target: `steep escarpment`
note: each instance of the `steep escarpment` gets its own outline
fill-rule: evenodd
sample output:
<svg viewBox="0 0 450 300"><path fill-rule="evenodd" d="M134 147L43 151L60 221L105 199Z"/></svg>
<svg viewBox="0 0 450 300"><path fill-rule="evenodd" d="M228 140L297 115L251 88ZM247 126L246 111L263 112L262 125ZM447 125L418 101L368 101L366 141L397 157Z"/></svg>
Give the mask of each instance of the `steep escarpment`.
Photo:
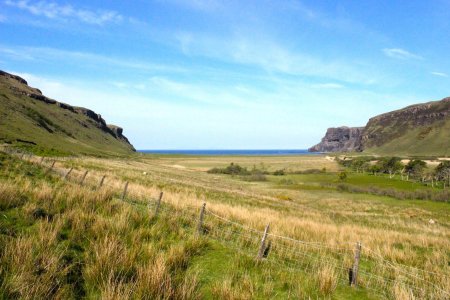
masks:
<svg viewBox="0 0 450 300"><path fill-rule="evenodd" d="M89 109L70 105L47 97L38 89L28 86L27 82L19 76L0 71L0 143L15 144L19 146L25 146L42 150L51 150L50 152L66 154L124 154L133 152L134 148L123 134L123 129L117 126L108 124L100 115Z"/></svg>
<svg viewBox="0 0 450 300"><path fill-rule="evenodd" d="M361 140L363 150L380 153L384 154L395 151L395 153L404 154L431 155L446 155L450 154L450 98L445 98L441 100L409 106L405 108L377 116L370 119L365 128Z"/></svg>
<svg viewBox="0 0 450 300"><path fill-rule="evenodd" d="M334 134L335 128L330 128L321 143L311 148L310 151L335 152L363 151L367 153L386 155L392 154L403 155L441 155L446 156L450 155L450 98L444 98L442 100L413 105L401 109L376 116L370 119L365 127L360 132L360 136L357 137L353 147L349 147L349 139L347 134L342 135Z"/></svg>
<svg viewBox="0 0 450 300"><path fill-rule="evenodd" d="M358 150L360 146L361 142L361 137L362 131L365 127L344 127L328 128L328 129L325 135L322 139L320 143L314 146L309 149L310 152L349 152Z"/></svg>

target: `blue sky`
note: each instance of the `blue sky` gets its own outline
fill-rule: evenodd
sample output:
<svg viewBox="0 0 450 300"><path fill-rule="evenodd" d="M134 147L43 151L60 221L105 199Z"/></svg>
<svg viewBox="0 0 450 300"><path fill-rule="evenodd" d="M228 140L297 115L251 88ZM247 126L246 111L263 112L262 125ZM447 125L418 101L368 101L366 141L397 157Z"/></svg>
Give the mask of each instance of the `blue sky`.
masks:
<svg viewBox="0 0 450 300"><path fill-rule="evenodd" d="M47 95L63 102L90 108L101 114L107 121L124 127L124 132L138 149L237 149L306 148L318 142L327 128L341 125L363 126L371 116L416 103L440 99L450 95L450 0L422 1L287 1L145 0L121 1L0 0L0 69L21 75Z"/></svg>

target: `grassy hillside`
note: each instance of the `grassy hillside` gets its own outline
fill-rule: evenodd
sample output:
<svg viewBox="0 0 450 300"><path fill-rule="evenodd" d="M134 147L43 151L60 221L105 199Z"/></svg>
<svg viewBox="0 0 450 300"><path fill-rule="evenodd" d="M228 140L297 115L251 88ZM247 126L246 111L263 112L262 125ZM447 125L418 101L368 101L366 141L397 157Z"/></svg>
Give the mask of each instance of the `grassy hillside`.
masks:
<svg viewBox="0 0 450 300"><path fill-rule="evenodd" d="M46 98L39 90L29 87L23 79L0 71L0 143L10 143L37 153L57 155L89 154L94 155L118 155L131 153L134 149L116 128L107 126L101 118L93 112L86 109L74 107Z"/></svg>
<svg viewBox="0 0 450 300"><path fill-rule="evenodd" d="M370 154L370 153L382 155L394 155L433 156L450 156L450 116L449 120L436 122L433 126L417 127L410 127L408 131L391 140L379 146L373 146L365 150L364 152Z"/></svg>
<svg viewBox="0 0 450 300"><path fill-rule="evenodd" d="M362 138L362 144L364 152L383 155L446 156L450 156L450 97L442 100L410 106L403 109L387 113L370 119L364 130Z"/></svg>
<svg viewBox="0 0 450 300"><path fill-rule="evenodd" d="M337 178L336 173L316 174L269 175L265 182L247 182L236 176L208 174L205 169L225 166L234 161L250 167L254 165L272 170L288 166L294 173L314 167L335 171L340 167L323 156L303 157L177 157L144 155L128 159L75 158L58 160L51 172L48 168L53 163L48 160L41 164L39 157L25 157L26 162L7 155L0 155L0 298L189 299L414 299L446 299L450 285L449 270L449 203L409 200L401 201L388 197L340 192L333 187ZM352 265L356 240L363 242L358 287L348 286L348 268ZM258 263L255 259L264 228L268 222L270 226L267 241L271 246L268 256ZM208 203L201 235L197 234L200 207L203 202ZM349 184L367 184L363 174L349 174ZM154 217L156 198L162 190L164 195L159 217ZM378 178L379 187L396 187L386 178ZM121 197L125 181L129 182L127 195L124 202ZM86 169L90 171L82 187L79 183ZM103 175L107 175L103 188L97 188ZM67 180L61 179L70 168L74 168ZM429 188L403 186L404 189Z"/></svg>

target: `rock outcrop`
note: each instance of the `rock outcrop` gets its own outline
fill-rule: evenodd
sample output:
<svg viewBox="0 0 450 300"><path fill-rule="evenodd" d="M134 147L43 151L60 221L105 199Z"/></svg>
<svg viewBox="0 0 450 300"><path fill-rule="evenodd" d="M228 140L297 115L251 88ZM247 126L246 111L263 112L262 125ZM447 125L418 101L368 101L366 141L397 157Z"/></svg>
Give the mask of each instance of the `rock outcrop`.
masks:
<svg viewBox="0 0 450 300"><path fill-rule="evenodd" d="M359 151L361 144L361 135L364 127L347 127L343 126L343 127L332 128L328 128L324 138L322 139L320 143L314 146L309 149L310 152L344 152Z"/></svg>
<svg viewBox="0 0 450 300"><path fill-rule="evenodd" d="M0 76L2 76L6 77L11 78L23 84L28 85L27 81L22 78L19 76L8 73L0 70Z"/></svg>
<svg viewBox="0 0 450 300"><path fill-rule="evenodd" d="M109 124L105 126L107 126L109 130L111 130L116 138L123 141L127 143L129 143L129 141L123 134L123 128L117 126L115 125Z"/></svg>

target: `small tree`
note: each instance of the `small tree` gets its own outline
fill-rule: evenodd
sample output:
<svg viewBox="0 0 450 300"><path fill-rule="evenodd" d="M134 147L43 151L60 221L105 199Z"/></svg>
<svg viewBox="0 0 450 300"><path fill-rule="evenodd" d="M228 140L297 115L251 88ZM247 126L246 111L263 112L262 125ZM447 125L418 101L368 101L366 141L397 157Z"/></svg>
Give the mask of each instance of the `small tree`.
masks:
<svg viewBox="0 0 450 300"><path fill-rule="evenodd" d="M371 165L368 169L368 171L372 173L374 175L378 174L381 170L381 167L377 164L373 165Z"/></svg>
<svg viewBox="0 0 450 300"><path fill-rule="evenodd" d="M423 181L427 165L426 162L421 160L416 159L414 160L410 160L406 166L405 165L405 170L409 175L414 177L415 178L420 178L422 182Z"/></svg>
<svg viewBox="0 0 450 300"><path fill-rule="evenodd" d="M442 162L436 167L435 172L436 178L440 181L447 182L447 186L449 186L450 184L450 161L445 161L443 162Z"/></svg>
<svg viewBox="0 0 450 300"><path fill-rule="evenodd" d="M384 158L379 161L378 164L380 167L382 172L387 173L388 173L390 178L392 178L395 174L396 173L403 169L404 166L400 158L396 157L387 157L389 158Z"/></svg>

